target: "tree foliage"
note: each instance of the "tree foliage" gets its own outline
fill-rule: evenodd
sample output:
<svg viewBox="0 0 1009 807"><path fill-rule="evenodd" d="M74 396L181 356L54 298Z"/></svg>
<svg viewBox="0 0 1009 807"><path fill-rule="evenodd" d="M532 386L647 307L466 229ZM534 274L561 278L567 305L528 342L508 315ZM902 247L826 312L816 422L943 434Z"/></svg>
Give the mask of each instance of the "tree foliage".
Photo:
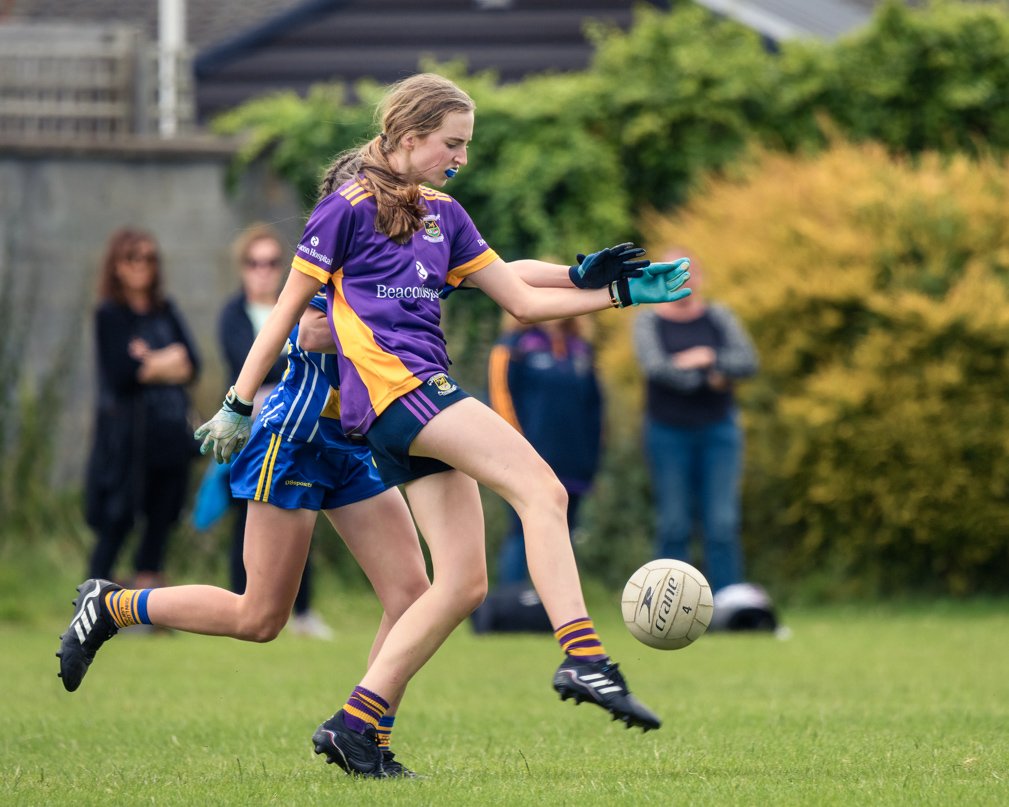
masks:
<svg viewBox="0 0 1009 807"><path fill-rule="evenodd" d="M769 52L758 35L691 2L675 2L669 12L642 5L629 32L591 24L595 53L588 70L533 76L517 84L501 85L492 72L467 76L464 64L420 65L454 78L474 97L479 111L469 164L448 188L464 205L494 248L507 258L535 255L563 257L635 236L638 218L646 208L665 209L685 201L696 178L729 167L753 138L790 151L822 147L835 130L850 138L882 141L893 153L1005 150L1009 145L1009 18L1003 6L935 2L922 10L887 0L867 27L832 44L801 40L784 43L779 54ZM384 88L366 80L354 86L354 103L340 84L318 85L304 98L285 92L253 100L215 120L216 131L246 135L239 166L264 153L302 192L307 209L313 206L321 174L337 153L360 144L378 132L373 110Z"/></svg>

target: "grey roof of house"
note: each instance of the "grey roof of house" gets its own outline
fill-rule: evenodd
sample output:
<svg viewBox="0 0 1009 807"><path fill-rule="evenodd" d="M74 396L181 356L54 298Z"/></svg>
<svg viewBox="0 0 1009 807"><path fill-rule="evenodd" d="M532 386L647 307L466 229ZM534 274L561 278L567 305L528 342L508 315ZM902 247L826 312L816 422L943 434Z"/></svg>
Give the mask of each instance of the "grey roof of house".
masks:
<svg viewBox="0 0 1009 807"><path fill-rule="evenodd" d="M869 20L874 2L867 0L860 2L856 0L694 0L699 4L717 13L734 19L775 41L812 36L828 39L834 39L864 24Z"/></svg>

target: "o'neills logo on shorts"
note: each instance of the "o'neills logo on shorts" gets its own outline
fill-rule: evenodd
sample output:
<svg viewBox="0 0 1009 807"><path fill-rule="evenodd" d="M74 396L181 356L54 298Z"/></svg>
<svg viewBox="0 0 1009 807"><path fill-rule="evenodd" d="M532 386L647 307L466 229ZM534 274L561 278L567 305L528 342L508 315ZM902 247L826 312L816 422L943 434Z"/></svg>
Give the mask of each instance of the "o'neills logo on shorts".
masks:
<svg viewBox="0 0 1009 807"><path fill-rule="evenodd" d="M394 287L380 284L376 286L376 297L379 299L416 299L439 300L439 293L433 289L421 286L405 287Z"/></svg>

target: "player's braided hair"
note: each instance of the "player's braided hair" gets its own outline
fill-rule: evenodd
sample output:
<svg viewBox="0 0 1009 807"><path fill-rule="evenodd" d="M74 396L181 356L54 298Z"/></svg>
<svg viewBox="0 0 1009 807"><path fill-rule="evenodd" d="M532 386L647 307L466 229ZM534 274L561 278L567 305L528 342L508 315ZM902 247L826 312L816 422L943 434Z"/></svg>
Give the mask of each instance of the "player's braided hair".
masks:
<svg viewBox="0 0 1009 807"><path fill-rule="evenodd" d="M451 81L435 74L418 74L391 86L378 110L383 132L360 148L340 154L328 169L320 187L320 201L349 180L359 176L374 194L378 210L375 222L376 231L383 233L398 244L405 244L414 233L422 229L422 219L429 212L421 197L419 185L405 184L403 177L390 166L388 155L395 151L404 136L426 137L441 128L449 114L456 112L472 112L476 107L471 98Z"/></svg>

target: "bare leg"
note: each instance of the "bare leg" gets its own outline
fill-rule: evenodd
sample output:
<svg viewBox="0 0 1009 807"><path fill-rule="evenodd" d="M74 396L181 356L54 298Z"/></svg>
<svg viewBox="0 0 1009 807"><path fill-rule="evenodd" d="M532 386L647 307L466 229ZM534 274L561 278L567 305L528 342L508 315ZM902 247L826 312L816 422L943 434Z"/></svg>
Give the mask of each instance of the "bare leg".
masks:
<svg viewBox="0 0 1009 807"><path fill-rule="evenodd" d="M414 603L393 628L360 685L387 698L396 697L453 630L482 601L487 588L483 517L477 480L504 496L519 514L526 534L530 573L555 628L587 614L567 527L566 512L567 494L554 474L523 437L489 408L468 397L438 414L423 428L410 447L412 454L440 458L457 469L417 479L406 486L414 516L431 552L435 578L431 589Z"/></svg>
<svg viewBox="0 0 1009 807"><path fill-rule="evenodd" d="M492 410L474 399L468 397L438 414L424 427L411 446L411 453L440 459L501 495L517 512L522 522L530 576L555 628L587 614L567 523L567 494L551 469L519 433Z"/></svg>
<svg viewBox="0 0 1009 807"><path fill-rule="evenodd" d="M372 665L394 624L412 604L431 587L416 529L407 504L397 489L390 489L380 495L325 512L371 582L385 611L368 659L368 667ZM402 691L391 702L389 714L395 714Z"/></svg>
<svg viewBox="0 0 1009 807"><path fill-rule="evenodd" d="M243 640L263 642L275 638L288 620L305 564L317 513L309 510L285 510L266 503L250 501L245 540L244 557L248 580L245 593L238 595L218 587L202 585L175 586L153 590L147 599L148 614L153 624L200 634L229 636Z"/></svg>
<svg viewBox="0 0 1009 807"><path fill-rule="evenodd" d="M414 516L429 548L435 573L431 587L413 603L391 629L360 685L391 701L400 697L408 681L428 660L453 630L486 596L487 584L482 507L476 482L458 471L452 470L415 480L406 486Z"/></svg>

